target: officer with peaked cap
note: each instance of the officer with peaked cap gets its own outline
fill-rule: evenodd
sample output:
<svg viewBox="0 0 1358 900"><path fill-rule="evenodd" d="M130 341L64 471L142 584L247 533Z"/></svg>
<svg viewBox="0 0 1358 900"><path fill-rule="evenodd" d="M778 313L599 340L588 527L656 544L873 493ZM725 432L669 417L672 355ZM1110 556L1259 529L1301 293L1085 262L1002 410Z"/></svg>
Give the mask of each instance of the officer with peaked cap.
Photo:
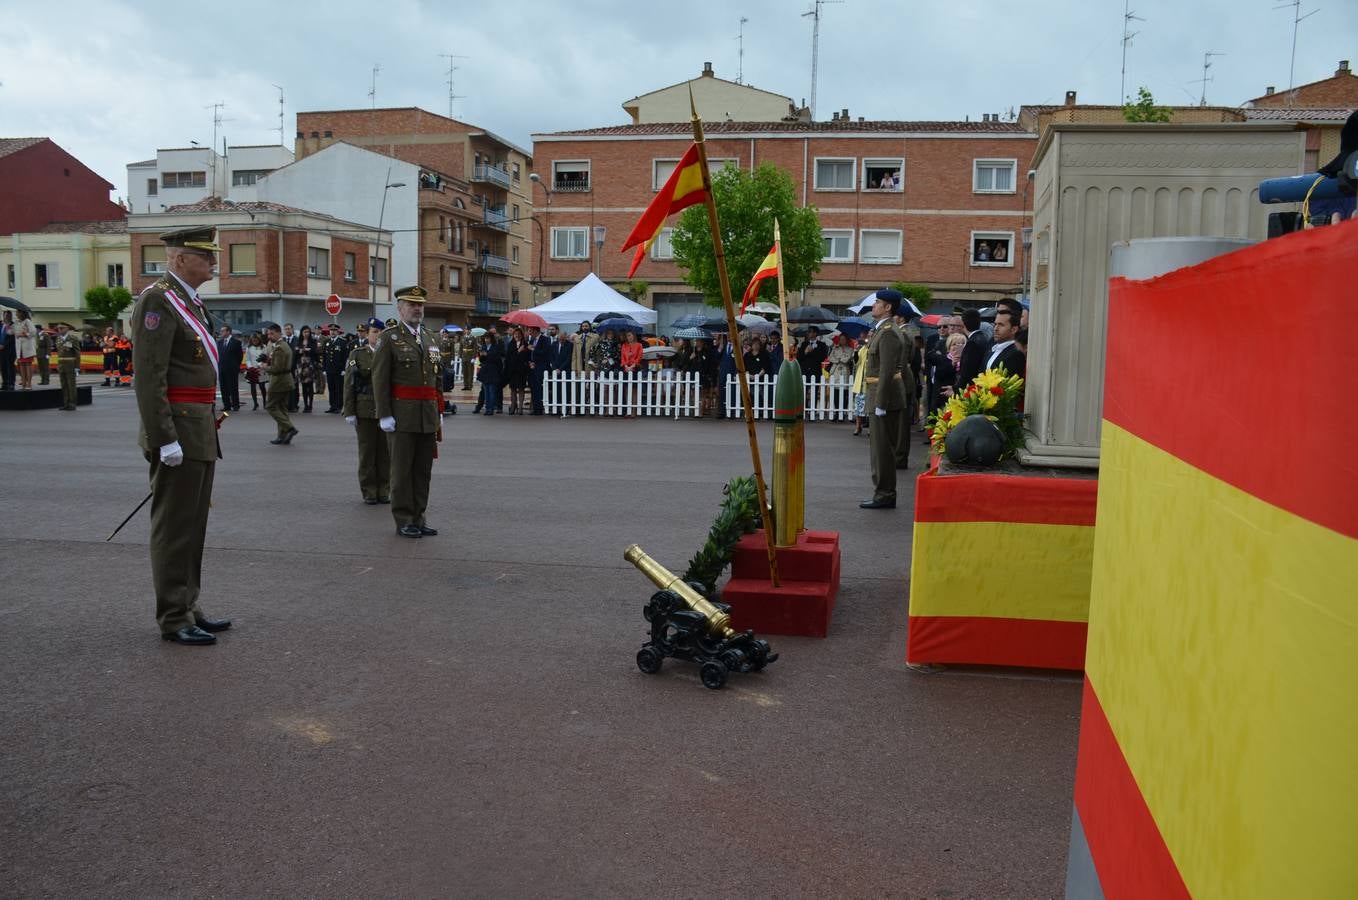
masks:
<svg viewBox="0 0 1358 900"><path fill-rule="evenodd" d="M221 456L214 415L218 381L218 350L207 313L196 289L214 276L218 247L211 227L186 229L160 235L166 249L166 274L141 293L131 315L135 393L140 421L140 445L149 463L152 494L149 549L158 621L163 639L187 645L214 644L217 633L230 627L230 621L209 619L200 602L202 557L216 462Z"/></svg>
<svg viewBox="0 0 1358 900"><path fill-rule="evenodd" d="M370 505L390 503L390 463L388 438L379 427L372 386L372 372L375 346L383 330L383 321L373 317L365 324L360 324L357 329L364 341L350 353L344 369L342 411L347 423L355 427L358 445L358 474L363 501Z"/></svg>
<svg viewBox="0 0 1358 900"><path fill-rule="evenodd" d="M392 511L399 535L410 538L436 535L437 530L428 526L425 516L437 440L441 440L440 391L441 360L436 335L423 327L426 290L416 285L395 291L399 323L386 329L375 344L371 378L376 412L381 430L389 434Z"/></svg>
<svg viewBox="0 0 1358 900"><path fill-rule="evenodd" d="M896 507L896 442L900 433L899 420L905 414L906 394L901 368L906 352L905 337L892 320L902 301L902 294L892 288L876 292L872 313L876 323L870 334L865 362L865 408L874 416L870 433L870 455L874 492L873 497L860 503L862 509L887 509Z"/></svg>

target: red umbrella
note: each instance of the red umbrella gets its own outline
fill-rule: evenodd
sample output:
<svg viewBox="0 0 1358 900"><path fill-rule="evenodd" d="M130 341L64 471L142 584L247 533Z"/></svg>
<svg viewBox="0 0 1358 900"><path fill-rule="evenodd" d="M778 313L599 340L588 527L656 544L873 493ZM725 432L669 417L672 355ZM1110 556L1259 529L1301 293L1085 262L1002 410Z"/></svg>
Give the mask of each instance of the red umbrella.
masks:
<svg viewBox="0 0 1358 900"><path fill-rule="evenodd" d="M516 310L504 316L499 320L508 324L545 329L548 323L540 315L529 310Z"/></svg>
<svg viewBox="0 0 1358 900"><path fill-rule="evenodd" d="M939 314L930 314L921 317L920 324L931 327L937 327L941 322L944 317Z"/></svg>

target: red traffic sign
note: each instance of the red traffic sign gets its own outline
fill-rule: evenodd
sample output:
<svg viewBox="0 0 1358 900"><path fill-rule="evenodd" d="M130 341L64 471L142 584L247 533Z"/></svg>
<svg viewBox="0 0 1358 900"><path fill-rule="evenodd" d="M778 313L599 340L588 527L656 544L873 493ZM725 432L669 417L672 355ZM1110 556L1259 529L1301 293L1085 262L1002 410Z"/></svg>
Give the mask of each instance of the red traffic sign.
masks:
<svg viewBox="0 0 1358 900"><path fill-rule="evenodd" d="M336 294L330 294L325 301L325 307L326 313L332 316L336 316L340 313L342 306L342 299Z"/></svg>

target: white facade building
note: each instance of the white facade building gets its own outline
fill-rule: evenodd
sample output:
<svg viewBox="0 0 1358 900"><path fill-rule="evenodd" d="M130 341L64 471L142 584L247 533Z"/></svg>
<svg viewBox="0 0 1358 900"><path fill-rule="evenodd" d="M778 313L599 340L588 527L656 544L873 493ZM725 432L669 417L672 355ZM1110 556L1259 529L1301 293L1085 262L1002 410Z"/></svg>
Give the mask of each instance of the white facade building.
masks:
<svg viewBox="0 0 1358 900"><path fill-rule="evenodd" d="M134 214L153 214L177 205L194 203L210 195L243 202L256 200L255 185L259 178L292 162L294 158L292 150L279 145L249 145L228 148L226 157L205 147L158 149L155 158L127 165L128 199Z"/></svg>

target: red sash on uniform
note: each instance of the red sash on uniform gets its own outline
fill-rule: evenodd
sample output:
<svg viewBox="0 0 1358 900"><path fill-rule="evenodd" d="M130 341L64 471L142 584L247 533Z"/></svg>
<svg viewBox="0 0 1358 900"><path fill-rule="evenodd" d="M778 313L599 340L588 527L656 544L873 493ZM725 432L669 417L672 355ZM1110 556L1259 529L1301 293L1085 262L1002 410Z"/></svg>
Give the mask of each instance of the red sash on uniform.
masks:
<svg viewBox="0 0 1358 900"><path fill-rule="evenodd" d="M391 391L392 399L430 401L438 401L442 399L441 394L434 386L417 386L393 385Z"/></svg>
<svg viewBox="0 0 1358 900"><path fill-rule="evenodd" d="M167 400L171 403L181 403L214 404L216 399L216 388L210 387L169 386L167 390Z"/></svg>

